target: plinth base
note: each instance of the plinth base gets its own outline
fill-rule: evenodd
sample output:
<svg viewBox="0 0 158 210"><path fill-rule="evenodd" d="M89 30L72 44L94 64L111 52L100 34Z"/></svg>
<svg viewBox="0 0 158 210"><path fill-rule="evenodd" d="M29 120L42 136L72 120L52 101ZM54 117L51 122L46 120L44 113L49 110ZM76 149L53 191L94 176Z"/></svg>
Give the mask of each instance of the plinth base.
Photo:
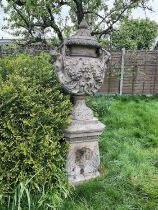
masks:
<svg viewBox="0 0 158 210"><path fill-rule="evenodd" d="M77 184L99 176L99 172L98 170L100 163L99 147L98 144L99 137L102 133L105 127L102 123L98 121L98 119L93 116L93 113L91 109L86 106L84 97L78 97L77 96L76 99L72 114L73 118L72 122L69 127L65 130L65 136L66 140L70 145L70 147L67 158L66 167L67 172L69 181L73 184Z"/></svg>
<svg viewBox="0 0 158 210"><path fill-rule="evenodd" d="M68 177L69 181L73 184L77 184L82 182L96 177L99 176L98 168L100 163L98 141L96 140L85 142L83 137L83 141L81 142L76 142L70 143L70 149L68 155L66 169L68 173Z"/></svg>
<svg viewBox="0 0 158 210"><path fill-rule="evenodd" d="M99 147L98 144L99 137L103 131L103 130L106 127L95 118L92 119L94 120L81 121L73 120L73 121L69 127L69 128L65 130L65 134L66 140L70 145L70 146L67 158L66 169L68 174L68 178L71 183L75 185L77 184L99 176L99 172L98 170L100 163Z"/></svg>

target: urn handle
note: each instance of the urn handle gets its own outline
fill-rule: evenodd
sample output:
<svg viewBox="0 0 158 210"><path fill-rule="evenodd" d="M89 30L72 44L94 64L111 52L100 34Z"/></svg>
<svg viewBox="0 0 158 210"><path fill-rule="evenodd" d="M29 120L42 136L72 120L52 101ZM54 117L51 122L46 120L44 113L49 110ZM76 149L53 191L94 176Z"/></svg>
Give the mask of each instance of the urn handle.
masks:
<svg viewBox="0 0 158 210"><path fill-rule="evenodd" d="M106 50L104 49L106 48L101 48L100 51L100 57L102 61L102 62L105 66L110 59L111 61L111 54Z"/></svg>
<svg viewBox="0 0 158 210"><path fill-rule="evenodd" d="M55 62L59 56L60 58L61 54L64 58L65 56L65 51L66 47L65 44L61 44L58 48L54 49L51 49L50 52L49 52L52 57Z"/></svg>

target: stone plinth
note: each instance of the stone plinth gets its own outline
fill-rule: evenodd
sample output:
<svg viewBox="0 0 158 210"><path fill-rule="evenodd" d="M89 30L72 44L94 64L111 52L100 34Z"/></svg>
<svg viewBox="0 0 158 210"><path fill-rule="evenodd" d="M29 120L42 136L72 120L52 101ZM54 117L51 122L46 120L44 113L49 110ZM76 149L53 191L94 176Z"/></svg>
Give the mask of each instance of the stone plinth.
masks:
<svg viewBox="0 0 158 210"><path fill-rule="evenodd" d="M68 173L68 177L70 182L74 184L78 184L79 183L90 179L99 176L99 172L98 170L100 163L99 147L98 144L99 137L102 133L105 127L102 123L97 120L97 118L93 117L93 113L91 109L86 106L84 97L78 97L80 96L76 97L75 104L73 112L73 119L71 124L65 131L65 136L67 141L70 145L70 147L67 159L66 169Z"/></svg>

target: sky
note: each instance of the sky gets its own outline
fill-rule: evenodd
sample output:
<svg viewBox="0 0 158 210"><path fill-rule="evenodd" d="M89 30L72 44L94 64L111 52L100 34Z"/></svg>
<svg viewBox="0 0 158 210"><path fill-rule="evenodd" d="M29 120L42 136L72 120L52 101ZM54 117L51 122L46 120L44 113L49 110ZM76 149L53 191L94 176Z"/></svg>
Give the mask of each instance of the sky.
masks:
<svg viewBox="0 0 158 210"><path fill-rule="evenodd" d="M158 24L158 0L150 0L149 5L153 8L154 12L146 11L146 15L145 12L140 8L133 10L132 15L133 18L143 18L147 17L151 19L152 20L156 21ZM3 26L7 23L3 21L3 19L5 16L2 8L0 8L0 40L3 36L3 38L14 38L13 36L5 31L2 30L2 26ZM114 0L110 0L106 2L109 2L109 7L113 7L112 6ZM66 14L67 12L66 7L63 11L63 16L65 12ZM5 0L3 0L1 1L5 3Z"/></svg>

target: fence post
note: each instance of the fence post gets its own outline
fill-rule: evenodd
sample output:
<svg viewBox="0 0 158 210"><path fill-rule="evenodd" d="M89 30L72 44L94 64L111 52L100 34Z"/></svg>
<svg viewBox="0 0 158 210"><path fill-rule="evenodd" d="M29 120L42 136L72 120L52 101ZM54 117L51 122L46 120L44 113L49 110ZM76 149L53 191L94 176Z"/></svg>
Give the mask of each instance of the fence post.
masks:
<svg viewBox="0 0 158 210"><path fill-rule="evenodd" d="M125 62L125 48L122 48L121 53L122 51L121 56L121 68L120 81L119 94L122 95L123 87L124 72Z"/></svg>
<svg viewBox="0 0 158 210"><path fill-rule="evenodd" d="M0 46L0 57L2 57L2 46Z"/></svg>

